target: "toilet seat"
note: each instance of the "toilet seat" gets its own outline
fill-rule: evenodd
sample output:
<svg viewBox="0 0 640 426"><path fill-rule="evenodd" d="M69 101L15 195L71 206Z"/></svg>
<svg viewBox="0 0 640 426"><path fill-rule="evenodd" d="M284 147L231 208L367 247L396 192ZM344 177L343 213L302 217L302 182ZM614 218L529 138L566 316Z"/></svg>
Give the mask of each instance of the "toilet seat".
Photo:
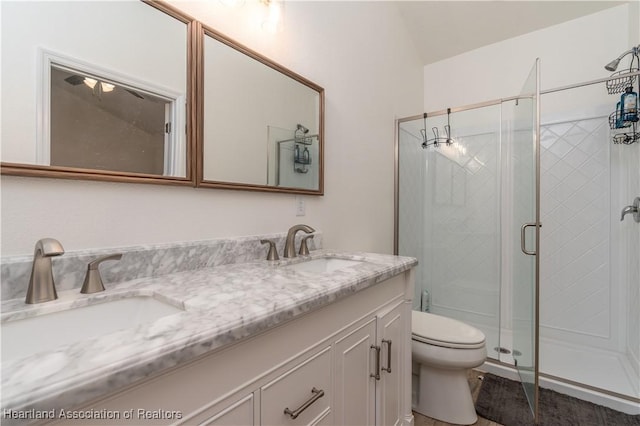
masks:
<svg viewBox="0 0 640 426"><path fill-rule="evenodd" d="M480 348L485 345L485 336L480 330L459 321L449 318L424 312L412 311L412 339L424 343L448 348L463 349L471 349Z"/></svg>

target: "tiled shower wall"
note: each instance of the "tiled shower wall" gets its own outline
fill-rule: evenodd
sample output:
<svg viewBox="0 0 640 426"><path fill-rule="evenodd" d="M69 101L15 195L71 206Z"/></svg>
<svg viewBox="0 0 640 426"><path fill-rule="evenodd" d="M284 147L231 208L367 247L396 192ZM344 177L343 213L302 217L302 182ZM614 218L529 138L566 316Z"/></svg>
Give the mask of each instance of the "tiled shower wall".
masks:
<svg viewBox="0 0 640 426"><path fill-rule="evenodd" d="M541 272L541 297L540 302L541 336L626 354L637 377L640 367L640 226L628 217L620 222L620 210L640 194L640 149L638 145L616 145L611 143L607 116L549 124L541 126Z"/></svg>
<svg viewBox="0 0 640 426"><path fill-rule="evenodd" d="M621 252L617 260L617 267L628 274L622 278L628 283L628 291L626 301L628 305L627 318L628 336L626 352L635 371L635 377L640 377L640 224L634 222L628 214L623 222L618 224L621 240L620 248ZM633 198L640 196L640 143L627 146L616 146L612 156L615 162L620 165L620 172L618 177L625 187L615 193L619 197L620 207L630 204Z"/></svg>
<svg viewBox="0 0 640 426"><path fill-rule="evenodd" d="M427 289L430 295L430 311L482 326L487 333L489 347L498 346L500 269L499 203L500 191L498 166L500 134L496 132L482 131L457 132L455 146L444 146L422 149L419 131L423 124L421 119L419 125L415 123L401 123L399 135L400 153L399 184L399 254L416 256L420 262L416 275L416 296L413 309L420 309L421 291ZM497 120L491 127L496 128Z"/></svg>
<svg viewBox="0 0 640 426"><path fill-rule="evenodd" d="M499 255L500 251L499 219L500 189L498 178L499 133L482 133L473 135L458 136L453 147L430 148L427 154L429 186L425 192L425 205L430 217L426 224L425 253L427 259L433 311L477 324L493 325L498 328L500 275Z"/></svg>
<svg viewBox="0 0 640 426"><path fill-rule="evenodd" d="M555 332L555 336L577 343L574 333L591 338L598 346L607 347L612 339L618 340L617 331L614 326L612 303L618 295L618 289L610 284L611 269L610 264L611 240L610 184L609 131L607 117L542 125L541 130L541 265L540 275L541 289L540 307L541 325Z"/></svg>

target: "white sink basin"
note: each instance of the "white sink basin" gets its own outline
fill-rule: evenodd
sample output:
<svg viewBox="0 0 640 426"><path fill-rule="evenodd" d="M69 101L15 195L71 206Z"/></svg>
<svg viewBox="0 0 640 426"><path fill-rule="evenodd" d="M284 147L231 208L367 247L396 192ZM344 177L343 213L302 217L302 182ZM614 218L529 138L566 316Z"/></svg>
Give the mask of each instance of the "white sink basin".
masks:
<svg viewBox="0 0 640 426"><path fill-rule="evenodd" d="M357 265L362 264L361 261L347 259L333 258L319 258L287 266L285 268L297 271L319 273L327 273Z"/></svg>
<svg viewBox="0 0 640 426"><path fill-rule="evenodd" d="M183 309L148 296L136 296L128 298L108 301L91 305L54 312L17 320L1 323L2 341L2 361L8 361L28 356L43 351L49 351L58 347L86 339L103 336L112 332L129 328L184 311Z"/></svg>

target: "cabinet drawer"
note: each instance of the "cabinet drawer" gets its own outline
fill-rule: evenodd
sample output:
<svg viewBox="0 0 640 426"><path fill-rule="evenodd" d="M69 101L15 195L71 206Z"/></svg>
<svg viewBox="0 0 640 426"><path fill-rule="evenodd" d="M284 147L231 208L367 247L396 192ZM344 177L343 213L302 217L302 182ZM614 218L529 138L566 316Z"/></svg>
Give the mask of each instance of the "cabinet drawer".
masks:
<svg viewBox="0 0 640 426"><path fill-rule="evenodd" d="M250 426L254 425L254 398L252 393L218 412L214 415L204 419L198 423L201 426L215 426L219 425L230 426ZM194 417L184 424L196 424L196 419ZM215 410L219 410L220 408L216 406Z"/></svg>
<svg viewBox="0 0 640 426"><path fill-rule="evenodd" d="M331 348L328 347L297 365L261 388L261 424L266 425L307 425L330 422L331 412ZM291 415L284 413L287 409L291 412L302 411L294 420ZM302 410L302 408L312 400L315 401ZM324 395L319 397L321 391Z"/></svg>

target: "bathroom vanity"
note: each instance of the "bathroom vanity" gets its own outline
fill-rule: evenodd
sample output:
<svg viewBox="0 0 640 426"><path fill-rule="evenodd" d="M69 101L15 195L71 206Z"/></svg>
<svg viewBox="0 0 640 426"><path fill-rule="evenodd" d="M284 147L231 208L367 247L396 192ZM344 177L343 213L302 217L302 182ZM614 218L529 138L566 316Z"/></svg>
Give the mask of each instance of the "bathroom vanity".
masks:
<svg viewBox="0 0 640 426"><path fill-rule="evenodd" d="M226 265L119 283L96 295L81 295L75 291L64 291L56 301L28 307L3 303L3 321L60 309L68 310L128 299L160 301L177 309L152 320L124 329L73 342L48 351L21 356L2 364L2 394L3 424L22 424L26 420L6 417L6 412L51 415L41 422L60 424L235 424L239 425L336 424L412 424L411 404L410 315L415 259L386 255L315 250L310 256L281 261L257 261Z"/></svg>

